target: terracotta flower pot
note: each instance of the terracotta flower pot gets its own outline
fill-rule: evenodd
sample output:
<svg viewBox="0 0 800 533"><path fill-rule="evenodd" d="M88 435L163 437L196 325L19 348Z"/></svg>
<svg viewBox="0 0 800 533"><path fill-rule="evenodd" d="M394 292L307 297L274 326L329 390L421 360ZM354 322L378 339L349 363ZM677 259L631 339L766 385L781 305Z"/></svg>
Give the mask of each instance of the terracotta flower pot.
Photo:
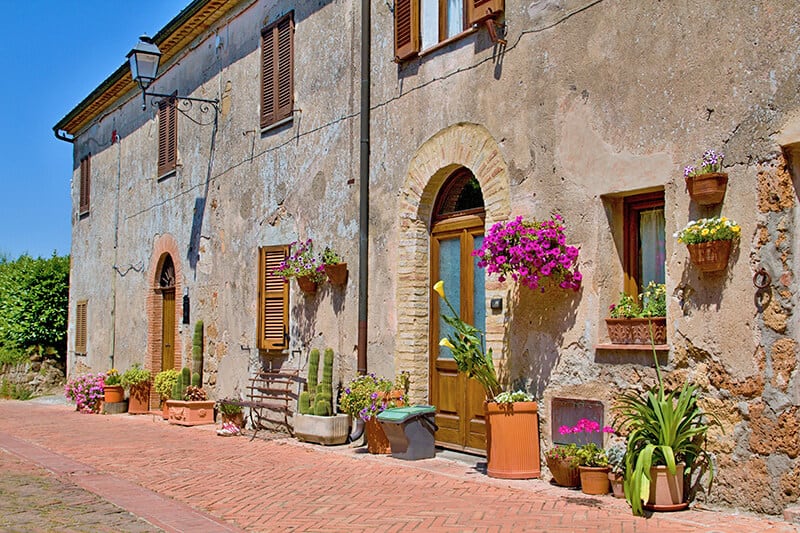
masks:
<svg viewBox="0 0 800 533"><path fill-rule="evenodd" d="M124 401L124 388L120 385L105 385L104 388L104 403L118 403Z"/></svg>
<svg viewBox="0 0 800 533"><path fill-rule="evenodd" d="M150 382L144 382L131 387L130 390L128 410L129 414L147 414L149 411Z"/></svg>
<svg viewBox="0 0 800 533"><path fill-rule="evenodd" d="M528 479L540 477L541 472L539 446L538 407L537 402L516 402L509 404L500 404L488 401L485 405L486 421L487 466L487 473L490 477L506 479Z"/></svg>
<svg viewBox="0 0 800 533"><path fill-rule="evenodd" d="M368 451L373 454L390 454L391 450L390 443L382 427L375 416L365 421L365 427Z"/></svg>
<svg viewBox="0 0 800 533"><path fill-rule="evenodd" d="M593 495L603 495L610 493L610 484L608 475L610 471L610 466L600 467L579 466L581 486L582 493Z"/></svg>
<svg viewBox="0 0 800 533"><path fill-rule="evenodd" d="M551 458L546 456L546 463L555 481L556 485L572 488L579 487L581 483L580 472L577 466L573 464L571 458L565 459Z"/></svg>
<svg viewBox="0 0 800 533"><path fill-rule="evenodd" d="M655 344L665 344L667 341L666 317L655 317L651 318L605 318L609 338L613 344L629 344L650 345L650 324L652 323L653 340Z"/></svg>
<svg viewBox="0 0 800 533"><path fill-rule="evenodd" d="M686 177L685 179L688 192L693 201L700 205L713 205L721 203L724 197L728 180L728 173L707 173Z"/></svg>
<svg viewBox="0 0 800 533"><path fill-rule="evenodd" d="M616 498L625 498L624 487L624 479L622 475L614 472L608 472L608 478L611 485L613 496Z"/></svg>
<svg viewBox="0 0 800 533"><path fill-rule="evenodd" d="M301 291L307 294L312 295L316 293L317 287L317 283L307 276L300 276L295 278L299 287Z"/></svg>
<svg viewBox="0 0 800 533"><path fill-rule="evenodd" d="M336 264L324 264L324 270L330 282L335 285L343 285L346 283L348 274L347 263L340 263Z"/></svg>
<svg viewBox="0 0 800 533"><path fill-rule="evenodd" d="M220 413L222 423L231 423L240 429L244 429L244 412L239 412L234 414L228 414Z"/></svg>
<svg viewBox="0 0 800 533"><path fill-rule="evenodd" d="M672 511L683 510L687 508L689 504L685 501L684 494L684 471L685 465L679 462L676 466L676 473L673 475L669 473L666 466L655 466L650 468L651 478L650 490L648 501L642 506L646 509L656 511Z"/></svg>
<svg viewBox="0 0 800 533"><path fill-rule="evenodd" d="M731 240L718 240L694 244L688 244L687 247L692 264L696 266L701 272L717 272L725 269L728 263L731 249Z"/></svg>

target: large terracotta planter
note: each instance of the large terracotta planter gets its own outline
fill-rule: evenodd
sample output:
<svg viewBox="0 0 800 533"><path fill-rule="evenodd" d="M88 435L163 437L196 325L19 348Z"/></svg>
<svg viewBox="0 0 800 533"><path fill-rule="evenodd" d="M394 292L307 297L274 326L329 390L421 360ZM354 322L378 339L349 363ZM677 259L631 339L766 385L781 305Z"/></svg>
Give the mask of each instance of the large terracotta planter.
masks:
<svg viewBox="0 0 800 533"><path fill-rule="evenodd" d="M581 487L583 493L591 495L603 495L610 493L610 484L608 475L610 471L610 466L600 467L579 466Z"/></svg>
<svg viewBox="0 0 800 533"><path fill-rule="evenodd" d="M150 385L149 381L130 387L128 410L128 414L145 414L149 413L149 407Z"/></svg>
<svg viewBox="0 0 800 533"><path fill-rule="evenodd" d="M487 473L490 477L506 479L528 479L540 477L541 472L539 453L538 406L535 402L517 402L509 404L501 404L488 401L485 405L486 419Z"/></svg>
<svg viewBox="0 0 800 533"><path fill-rule="evenodd" d="M294 431L294 436L303 441L326 445L335 445L345 443L348 437L350 416L346 414L338 414L331 416L304 415L297 412L293 417Z"/></svg>
<svg viewBox="0 0 800 533"><path fill-rule="evenodd" d="M390 454L391 450L390 443L382 427L376 417L368 419L365 423L365 428L368 451L373 454Z"/></svg>
<svg viewBox="0 0 800 533"><path fill-rule="evenodd" d="M579 468L574 464L571 458L565 459L551 458L546 456L546 460L547 466L551 473L555 483L559 486L571 488L579 487L581 483Z"/></svg>
<svg viewBox="0 0 800 533"><path fill-rule="evenodd" d="M656 317L652 318L605 318L609 338L613 344L626 344L649 345L651 341L651 323L654 344L665 344L667 340L666 317Z"/></svg>
<svg viewBox="0 0 800 533"><path fill-rule="evenodd" d="M682 462L676 465L676 472L674 475L670 474L666 466L655 466L650 468L651 478L650 491L648 501L642 506L646 509L654 511L675 511L687 509L689 504L685 501L684 492L684 470L685 466Z"/></svg>
<svg viewBox="0 0 800 533"><path fill-rule="evenodd" d="M728 173L707 173L686 177L685 179L688 192L693 201L700 205L715 205L721 203L724 197L728 180Z"/></svg>
<svg viewBox="0 0 800 533"><path fill-rule="evenodd" d="M193 426L214 423L214 410L215 402L210 400L206 401L187 401L169 400L166 402L169 412L169 416L168 420L170 424L174 424L186 426Z"/></svg>
<svg viewBox="0 0 800 533"><path fill-rule="evenodd" d="M299 287L304 294L313 295L317 292L317 283L307 276L300 276L295 278Z"/></svg>
<svg viewBox="0 0 800 533"><path fill-rule="evenodd" d="M124 401L124 388L120 385L105 385L104 388L104 403L119 403Z"/></svg>
<svg viewBox="0 0 800 533"><path fill-rule="evenodd" d="M330 282L335 285L343 285L346 283L348 274L347 263L340 263L336 264L324 264L324 270Z"/></svg>
<svg viewBox="0 0 800 533"><path fill-rule="evenodd" d="M727 268L731 249L731 240L718 240L694 244L688 244L687 247L692 264L698 268L701 272L714 272L721 271Z"/></svg>

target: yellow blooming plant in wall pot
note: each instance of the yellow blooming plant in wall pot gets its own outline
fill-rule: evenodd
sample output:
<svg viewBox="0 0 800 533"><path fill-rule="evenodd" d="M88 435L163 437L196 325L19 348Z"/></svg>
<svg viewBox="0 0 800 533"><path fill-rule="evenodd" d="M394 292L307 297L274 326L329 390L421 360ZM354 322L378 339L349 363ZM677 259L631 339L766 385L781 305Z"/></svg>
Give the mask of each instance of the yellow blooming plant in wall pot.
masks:
<svg viewBox="0 0 800 533"><path fill-rule="evenodd" d="M691 221L681 230L674 235L680 243L686 244L689 252L691 262L700 270L704 272L713 272L724 270L727 266L732 244L740 238L741 228L736 222L725 217L713 217Z"/></svg>

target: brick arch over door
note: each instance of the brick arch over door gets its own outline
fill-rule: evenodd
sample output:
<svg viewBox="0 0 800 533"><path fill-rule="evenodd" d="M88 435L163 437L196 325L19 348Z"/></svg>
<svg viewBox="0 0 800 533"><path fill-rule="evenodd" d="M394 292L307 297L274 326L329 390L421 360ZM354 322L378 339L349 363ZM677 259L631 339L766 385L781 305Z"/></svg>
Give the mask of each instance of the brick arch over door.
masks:
<svg viewBox="0 0 800 533"><path fill-rule="evenodd" d="M169 256L173 262L175 274L175 315L174 322L175 326L174 337L175 368L180 370L182 361L182 344L178 329L183 314L182 299L182 267L178 245L174 237L169 234L164 234L157 237L154 243L148 273L148 283L146 300L148 325L147 336L147 358L144 365L155 374L161 370L162 320L162 292L160 288L160 276L165 259ZM157 408L159 397L151 390L151 405Z"/></svg>
<svg viewBox="0 0 800 533"><path fill-rule="evenodd" d="M487 229L496 222L508 219L511 212L508 169L497 143L485 127L468 123L460 123L442 130L426 141L413 156L401 191L400 208L399 262L396 299L398 306L398 319L397 330L403 332L402 339L395 347L395 369L412 371L412 401L426 401L429 379L428 354L429 344L428 318L430 291L435 280L429 280L430 259L429 255L431 218L435 198L445 180L456 168L465 167L471 170L480 184L484 200ZM502 354L503 329L503 314L486 313L487 342L497 356ZM493 297L505 296L502 284L486 279L486 302Z"/></svg>

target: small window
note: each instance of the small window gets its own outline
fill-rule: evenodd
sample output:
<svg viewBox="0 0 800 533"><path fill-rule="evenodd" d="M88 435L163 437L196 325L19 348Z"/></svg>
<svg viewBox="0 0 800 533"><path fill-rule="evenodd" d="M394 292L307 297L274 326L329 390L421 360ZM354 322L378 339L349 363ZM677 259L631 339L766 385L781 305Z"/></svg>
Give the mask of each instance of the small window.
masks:
<svg viewBox="0 0 800 533"><path fill-rule="evenodd" d="M79 215L84 216L89 214L90 206L91 170L91 156L87 154L80 162L79 206Z"/></svg>
<svg viewBox="0 0 800 533"><path fill-rule="evenodd" d="M652 281L660 284L665 282L665 266L666 262L664 200L663 192L626 197L624 201L624 227L625 233L624 250L625 292L632 295L638 295L645 286Z"/></svg>
<svg viewBox="0 0 800 533"><path fill-rule="evenodd" d="M161 178L175 171L177 164L177 101L175 97L176 91L172 97L166 98L159 102L158 117L158 177Z"/></svg>
<svg viewBox="0 0 800 533"><path fill-rule="evenodd" d="M289 121L292 117L293 101L293 37L294 33L293 14L290 12L280 20L262 29L261 60L261 111L260 124L262 129Z"/></svg>
<svg viewBox="0 0 800 533"><path fill-rule="evenodd" d="M259 247L259 275L258 298L259 302L257 332L257 347L262 350L273 351L281 351L288 348L289 333L289 289L288 282L280 276L273 273L288 256L289 246L285 245Z"/></svg>
<svg viewBox="0 0 800 533"><path fill-rule="evenodd" d="M75 336L74 345L75 353L83 355L87 354L87 301L78 301L76 305L75 322Z"/></svg>
<svg viewBox="0 0 800 533"><path fill-rule="evenodd" d="M422 50L431 48L439 43L455 37L473 25L498 15L504 8L504 0L395 0L395 54L398 61L415 56Z"/></svg>

